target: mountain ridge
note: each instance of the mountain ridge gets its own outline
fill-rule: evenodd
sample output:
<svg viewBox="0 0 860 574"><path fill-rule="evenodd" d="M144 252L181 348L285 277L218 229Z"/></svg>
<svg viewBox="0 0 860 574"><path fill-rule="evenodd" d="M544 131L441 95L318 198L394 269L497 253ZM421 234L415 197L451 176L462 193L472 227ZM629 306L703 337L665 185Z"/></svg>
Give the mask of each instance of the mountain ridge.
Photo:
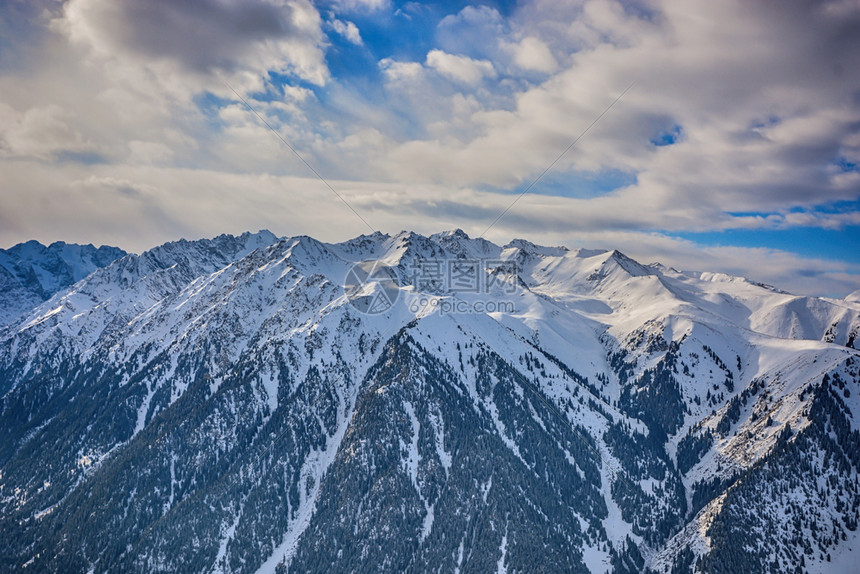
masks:
<svg viewBox="0 0 860 574"><path fill-rule="evenodd" d="M332 245L308 237L278 238L267 232L172 243L111 262L0 330L0 428L9 439L0 449L0 525L11 541L0 557L12 572L29 567L49 571L359 571L382 566L405 571L511 569L662 572L728 568L792 571L801 553L812 571L853 550L860 494L860 354L851 347L860 321L860 303L798 297L751 284L642 265L616 251L547 249L522 240L502 247L455 230L426 237L410 232L375 234ZM371 259L390 266L394 283L367 282L362 295L395 288L392 304L375 315L355 303L344 283L352 266ZM423 264L478 267L479 290L425 283ZM744 533L759 532L780 516L809 507L821 510L760 536L761 544L739 552ZM778 461L790 461L790 486L772 471ZM761 520L743 513L745 507L756 507ZM826 475L826 491L815 481Z"/></svg>

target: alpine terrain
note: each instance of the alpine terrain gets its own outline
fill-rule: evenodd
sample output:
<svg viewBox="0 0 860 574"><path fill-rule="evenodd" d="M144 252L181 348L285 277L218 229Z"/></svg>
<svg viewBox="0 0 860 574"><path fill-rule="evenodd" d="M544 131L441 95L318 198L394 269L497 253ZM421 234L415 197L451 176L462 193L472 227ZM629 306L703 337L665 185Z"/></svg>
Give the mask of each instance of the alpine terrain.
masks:
<svg viewBox="0 0 860 574"><path fill-rule="evenodd" d="M84 278L97 268L101 268L127 254L119 248L103 246L96 248L92 245L67 244L63 242L55 242L47 247L36 241L29 241L15 246L7 250L0 249L0 326L5 325L19 318L33 307L46 300L55 293Z"/></svg>
<svg viewBox="0 0 860 574"><path fill-rule="evenodd" d="M64 249L24 244L14 265L0 252L0 324L0 568L4 572L794 572L856 572L860 559L860 296L841 300L797 296L737 277L641 264L616 251L542 247L520 239L501 247L457 230L427 237L409 232L367 235L334 245L303 237L278 238L268 232L168 243L136 256L108 248L77 248L85 263L71 265Z"/></svg>

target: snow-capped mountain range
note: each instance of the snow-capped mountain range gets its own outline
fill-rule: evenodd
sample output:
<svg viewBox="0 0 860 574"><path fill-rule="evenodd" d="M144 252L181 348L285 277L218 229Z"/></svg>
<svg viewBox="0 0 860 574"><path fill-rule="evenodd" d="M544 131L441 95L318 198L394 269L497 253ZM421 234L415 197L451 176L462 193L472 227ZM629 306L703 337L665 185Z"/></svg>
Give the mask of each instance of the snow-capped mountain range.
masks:
<svg viewBox="0 0 860 574"><path fill-rule="evenodd" d="M61 242L56 242L46 246L36 241L30 241L15 246L7 250L0 249L0 326L10 323L57 292L84 278L98 268L103 267L126 255L125 251L115 247L68 244Z"/></svg>
<svg viewBox="0 0 860 574"><path fill-rule="evenodd" d="M368 571L545 572L854 572L860 556L860 351L860 301L797 296L740 278L640 264L619 252L539 246L520 239L501 247L458 230L425 237L411 232L366 235L335 245L303 237L279 238L268 232L168 243L139 255L110 251L62 278L36 255L27 260L44 291L30 298L4 290L5 327L0 328L0 497L1 563L4 571L107 572L364 572Z"/></svg>

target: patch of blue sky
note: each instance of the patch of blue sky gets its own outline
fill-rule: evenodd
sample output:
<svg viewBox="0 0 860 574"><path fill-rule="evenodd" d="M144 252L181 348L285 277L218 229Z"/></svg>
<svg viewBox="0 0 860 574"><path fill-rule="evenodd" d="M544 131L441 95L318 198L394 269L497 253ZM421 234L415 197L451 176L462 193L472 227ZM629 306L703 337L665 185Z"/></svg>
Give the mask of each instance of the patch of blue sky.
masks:
<svg viewBox="0 0 860 574"><path fill-rule="evenodd" d="M278 101L283 99L283 86L291 86L305 88L311 90L315 90L319 87L312 83L302 79L295 75L291 74L284 74L269 70L267 73L268 82L265 90L249 94L253 99L260 102L265 102Z"/></svg>
<svg viewBox="0 0 860 574"><path fill-rule="evenodd" d="M382 18L376 17L353 17L352 19L358 28L365 46L376 62L384 58L406 61L422 61L429 50L433 48L435 27L444 15L440 16L436 7L431 4L423 4L412 8L400 8Z"/></svg>
<svg viewBox="0 0 860 574"><path fill-rule="evenodd" d="M847 213L860 211L860 198L853 200L845 200L833 202L816 206L812 209L801 207L795 207L788 210L787 213L811 213L824 215L829 214ZM743 212L729 211L728 214L734 217L766 217L773 214L764 212Z"/></svg>
<svg viewBox="0 0 860 574"><path fill-rule="evenodd" d="M195 95L193 101L202 114L209 120L217 120L220 111L224 106L233 102L235 100L221 98L207 91Z"/></svg>
<svg viewBox="0 0 860 574"><path fill-rule="evenodd" d="M782 250L806 257L860 264L860 225L847 225L837 229L831 229L814 226L802 226L782 228L736 229L721 231L671 233L670 235L690 240L705 246L760 247ZM848 205L860 206L856 202L844 202L845 205L829 208L845 211ZM819 214L836 213L841 211L818 211ZM758 214L746 213L732 215L759 215L764 217L768 214Z"/></svg>
<svg viewBox="0 0 860 574"><path fill-rule="evenodd" d="M676 124L669 129L661 131L650 140L650 143L658 147L662 147L672 145L678 142L683 136L683 131L682 126Z"/></svg>
<svg viewBox="0 0 860 574"><path fill-rule="evenodd" d="M465 6L466 2L436 2L424 3L396 2L384 12L360 10L338 13L330 10L331 6L321 5L323 18L328 20L337 19L354 23L358 28L362 42L360 46L346 38L331 27L327 25L328 45L326 52L326 64L331 75L331 82L322 87L308 83L292 75L269 72L269 80L274 90L252 95L259 101L272 101L282 97L281 89L284 85L299 86L312 90L322 105L326 104L332 95L332 90L348 89L354 96L369 102L381 102L385 97L385 89L379 62L387 58L405 62L424 62L427 53L435 47L435 29L441 19Z"/></svg>
<svg viewBox="0 0 860 574"><path fill-rule="evenodd" d="M387 58L403 62L424 62L429 51L438 47L437 27L444 18L457 14L467 6L488 6L504 16L516 8L516 2L511 0L472 2L458 0L449 2L394 2L384 11L359 9L344 12L337 10L335 5L322 3L318 6L324 19L350 21L358 27L362 42L359 46L327 25L328 45L326 49L326 62L332 79L324 86L317 86L294 75L268 71L268 89L250 95L254 101L269 102L283 99L283 86L297 86L313 91L319 103L333 113L328 104L341 97L345 89L353 97L373 105L385 101L387 97L379 62ZM195 97L196 105L208 119L216 121L219 109L234 100L219 98L208 92ZM406 128L408 136L420 138L425 135L418 125ZM410 114L403 110L401 119L407 124L411 124ZM398 115L396 102L390 102L389 113Z"/></svg>
<svg viewBox="0 0 860 574"><path fill-rule="evenodd" d="M96 152L84 151L72 151L65 150L56 154L56 161L61 162L76 163L86 165L97 165L110 163L109 159L103 155Z"/></svg>
<svg viewBox="0 0 860 574"><path fill-rule="evenodd" d="M378 59L366 45L357 45L332 30L329 35L330 43L326 53L326 62L332 77L340 81L346 82L360 80L368 84L376 84L381 76Z"/></svg>
<svg viewBox="0 0 860 574"><path fill-rule="evenodd" d="M774 126L781 122L781 118L773 114L753 122L750 126L750 130L757 130Z"/></svg>
<svg viewBox="0 0 860 574"><path fill-rule="evenodd" d="M44 37L49 33L48 29L44 24L42 13L44 8L39 2L0 2L0 69L5 72L26 70L33 63L27 55L27 48L38 44L40 38Z"/></svg>
<svg viewBox="0 0 860 574"><path fill-rule="evenodd" d="M860 163L848 159L843 157L841 157L835 162L838 168L839 167L841 171L846 173L851 172L860 172Z"/></svg>
<svg viewBox="0 0 860 574"><path fill-rule="evenodd" d="M839 201L815 207L815 212L824 214L833 213L844 213L860 211L860 198L848 201ZM792 211L798 212L807 211L799 208Z"/></svg>
<svg viewBox="0 0 860 574"><path fill-rule="evenodd" d="M586 171L559 173L548 173L530 189L528 193L582 199L589 199L606 195L616 190L637 184L637 177L635 173L614 169L592 172ZM535 178L531 178L515 188L497 191L512 193L522 193L532 182Z"/></svg>
<svg viewBox="0 0 860 574"><path fill-rule="evenodd" d="M358 10L335 15L340 19L352 21L358 28L366 49L376 62L386 57L401 61L423 61L428 51L437 47L436 28L445 17L457 14L467 6L488 6L505 16L515 9L517 3L513 0L505 0L474 2L463 0L446 1L405 2L396 0L385 13ZM334 42L336 33L332 32L329 38ZM326 14L326 6L322 5L322 12Z"/></svg>

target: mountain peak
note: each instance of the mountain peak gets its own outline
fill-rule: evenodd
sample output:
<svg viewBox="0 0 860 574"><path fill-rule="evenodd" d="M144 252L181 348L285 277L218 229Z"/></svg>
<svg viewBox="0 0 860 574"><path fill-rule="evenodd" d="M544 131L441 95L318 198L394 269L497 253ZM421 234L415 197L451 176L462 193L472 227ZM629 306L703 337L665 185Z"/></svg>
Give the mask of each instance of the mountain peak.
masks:
<svg viewBox="0 0 860 574"><path fill-rule="evenodd" d="M612 261L622 269L632 276L637 277L655 275L657 270L643 265L618 250L613 250L606 262Z"/></svg>
<svg viewBox="0 0 860 574"><path fill-rule="evenodd" d="M437 238L448 237L452 237L460 239L465 239L467 240L471 238L460 228L456 228L454 229L445 231L433 234L429 237L432 239Z"/></svg>
<svg viewBox="0 0 860 574"><path fill-rule="evenodd" d="M516 249L525 254L546 257L562 257L571 251L566 247L562 246L546 246L538 245L530 241L520 238L516 238L503 246L503 249Z"/></svg>
<svg viewBox="0 0 860 574"><path fill-rule="evenodd" d="M474 259L482 259L495 258L499 257L501 250L498 246L487 240L482 237L475 238L471 238L461 229L456 229L434 234L430 236L430 240L444 248L458 257Z"/></svg>

